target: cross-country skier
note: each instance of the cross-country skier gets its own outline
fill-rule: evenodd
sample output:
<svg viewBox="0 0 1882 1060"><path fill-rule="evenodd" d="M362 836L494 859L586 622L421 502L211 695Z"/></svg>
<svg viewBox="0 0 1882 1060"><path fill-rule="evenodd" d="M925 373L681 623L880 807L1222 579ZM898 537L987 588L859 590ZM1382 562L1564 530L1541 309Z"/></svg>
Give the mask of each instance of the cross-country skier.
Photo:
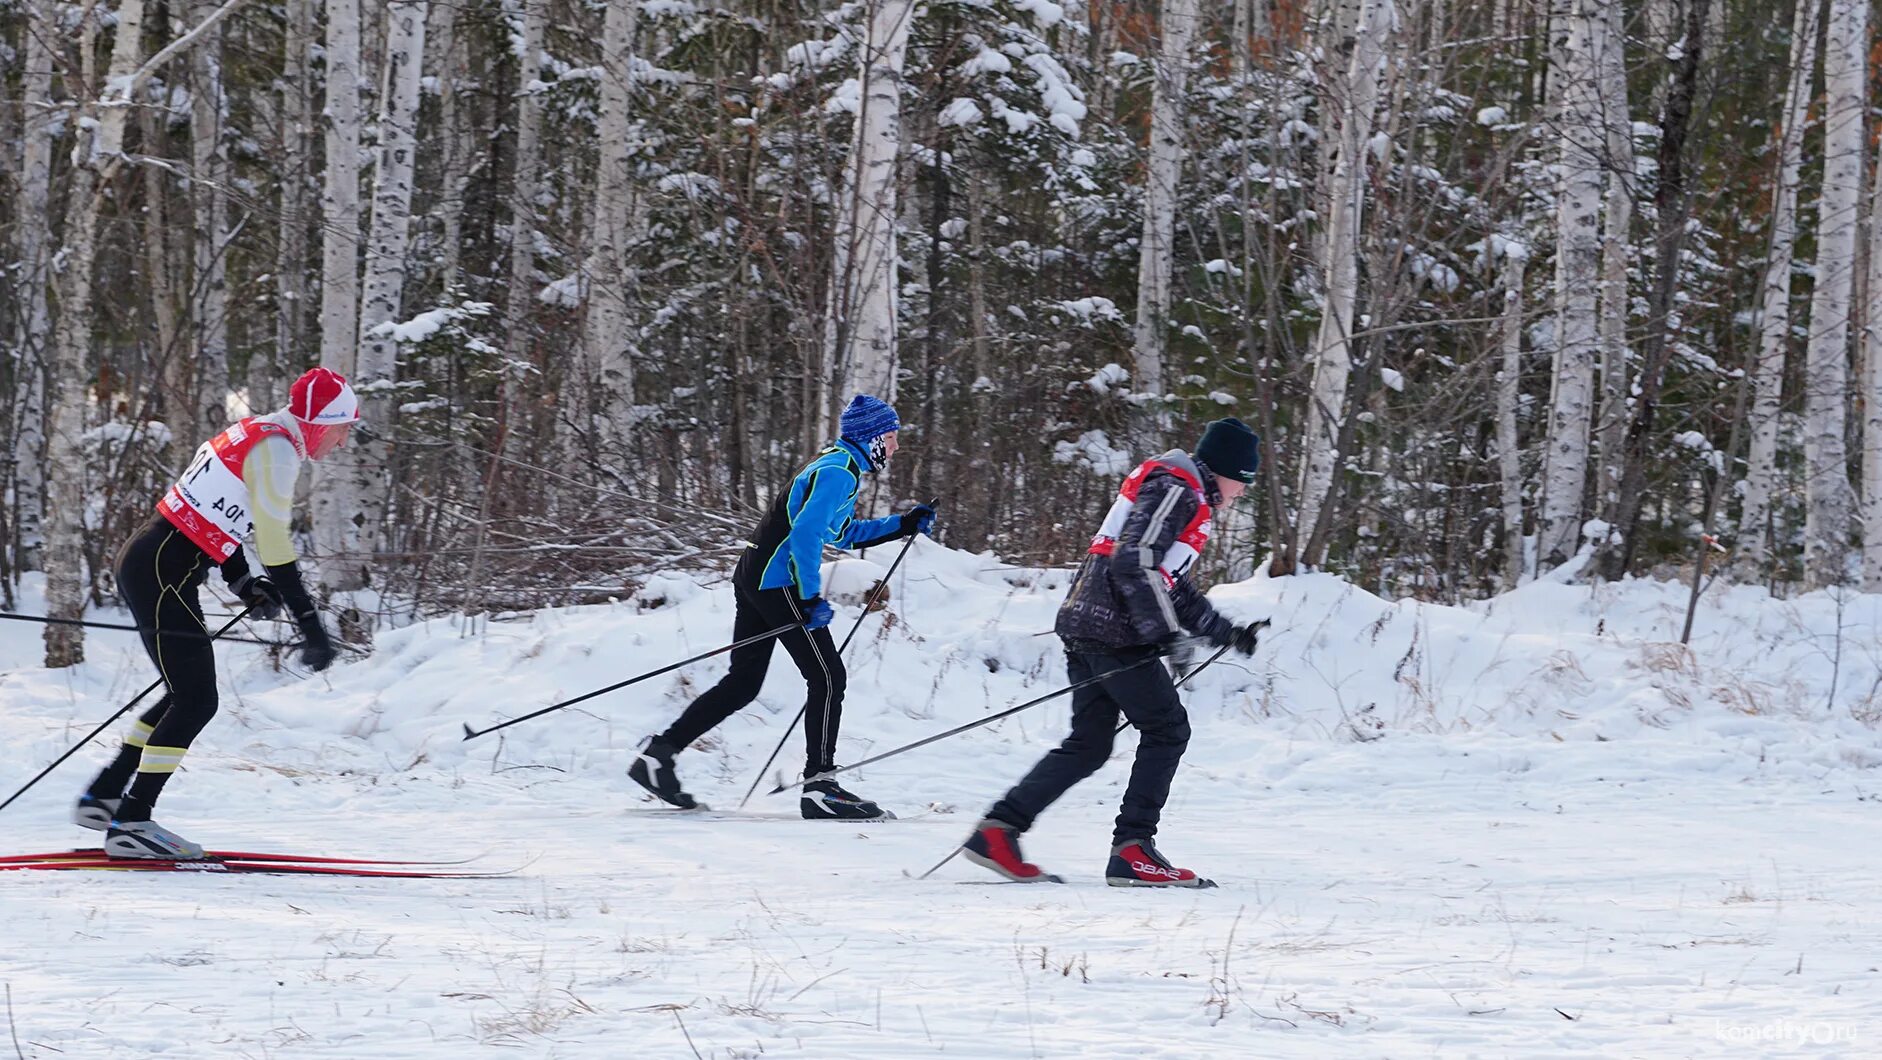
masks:
<svg viewBox="0 0 1882 1060"><path fill-rule="evenodd" d="M898 448L899 419L891 406L872 396L858 394L840 416L840 437L803 468L774 500L732 573L735 598L734 640L741 640L790 623L802 626L778 637L808 684L805 713L806 776L833 769L847 674L827 626L834 614L821 594L821 553L825 544L858 550L931 530L936 512L926 504L914 505L904 514L859 521L853 518L861 474L880 472ZM771 658L772 639L733 650L728 675L694 701L668 729L652 737L628 771L630 778L670 805L690 810L699 804L679 784L673 763L677 753L757 698ZM829 779L805 785L800 807L803 817L871 819L887 816L876 803L860 798Z"/></svg>
<svg viewBox="0 0 1882 1060"><path fill-rule="evenodd" d="M1109 674L1072 695L1072 733L990 809L963 847L968 858L1014 880L1030 883L1048 878L1038 866L1024 860L1018 840L1041 812L1109 759L1119 713L1140 731L1139 745L1115 826L1106 876L1112 886L1212 886L1189 869L1173 867L1153 844L1161 812L1190 734L1188 718L1169 672L1157 661L1185 630L1252 655L1261 623L1237 626L1215 611L1187 576L1210 534L1212 509L1235 500L1254 479L1259 463L1259 438L1241 421L1231 418L1210 422L1192 454L1176 449L1144 462L1129 474L1092 543L1057 617L1056 630L1065 644L1068 676L1074 683Z"/></svg>
<svg viewBox="0 0 1882 1060"><path fill-rule="evenodd" d="M212 648L197 591L213 565L255 618L269 618L285 609L303 633L302 662L315 672L328 668L336 651L303 584L289 532L294 486L302 458L318 460L342 446L359 416L357 397L341 375L316 367L294 382L286 409L236 422L205 443L156 506L156 517L121 549L117 565L117 586L166 685L164 696L135 723L114 761L102 770L77 802L75 822L106 833L104 849L111 857L185 859L203 858L204 849L152 821L153 806L192 742L218 710ZM264 569L257 573L247 562L243 545L252 546Z"/></svg>

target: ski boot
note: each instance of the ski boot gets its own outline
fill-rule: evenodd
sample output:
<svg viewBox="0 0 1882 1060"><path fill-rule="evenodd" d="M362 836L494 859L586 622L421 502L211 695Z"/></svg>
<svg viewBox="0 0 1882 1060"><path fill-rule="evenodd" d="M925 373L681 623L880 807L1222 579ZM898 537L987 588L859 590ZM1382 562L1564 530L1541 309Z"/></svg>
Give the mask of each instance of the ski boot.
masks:
<svg viewBox="0 0 1882 1060"><path fill-rule="evenodd" d="M1217 886L1213 881L1199 877L1191 870L1174 867L1157 850L1150 839L1129 839L1114 845L1106 870L1107 883L1111 886L1182 887L1204 888Z"/></svg>
<svg viewBox="0 0 1882 1060"><path fill-rule="evenodd" d="M112 820L118 810L121 800L117 798L101 799L88 792L81 795L73 809L73 822L79 826L96 831L106 831L110 828Z"/></svg>
<svg viewBox="0 0 1882 1060"><path fill-rule="evenodd" d="M185 860L199 860L205 857L204 848L179 836L150 820L137 821L113 821L108 829L104 847L106 855L111 858Z"/></svg>
<svg viewBox="0 0 1882 1060"><path fill-rule="evenodd" d="M658 737L652 737L628 770L628 777L662 801L682 810L702 809L701 804L681 788L673 764L674 757L680 749L673 747Z"/></svg>
<svg viewBox="0 0 1882 1060"><path fill-rule="evenodd" d="M1013 881L1022 883L1061 882L1060 878L1044 871L1035 864L1025 861L1019 845L1019 830L1004 822L991 819L984 819L977 824L974 832L962 846L962 851L969 860L985 867Z"/></svg>
<svg viewBox="0 0 1882 1060"><path fill-rule="evenodd" d="M828 819L869 820L894 819L894 814L844 789L832 780L821 780L805 784L800 802L802 818L814 820Z"/></svg>

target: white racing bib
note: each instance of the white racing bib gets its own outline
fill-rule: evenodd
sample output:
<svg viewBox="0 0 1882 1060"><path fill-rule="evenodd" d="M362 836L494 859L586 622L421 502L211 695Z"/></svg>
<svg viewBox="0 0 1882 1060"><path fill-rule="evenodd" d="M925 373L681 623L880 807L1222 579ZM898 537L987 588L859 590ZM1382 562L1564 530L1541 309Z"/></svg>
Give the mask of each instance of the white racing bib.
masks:
<svg viewBox="0 0 1882 1060"><path fill-rule="evenodd" d="M170 487L156 507L158 512L216 562L223 563L253 537L252 504L242 474L243 463L254 446L272 434L292 440L291 432L278 425L250 418L235 423L199 447L180 479Z"/></svg>

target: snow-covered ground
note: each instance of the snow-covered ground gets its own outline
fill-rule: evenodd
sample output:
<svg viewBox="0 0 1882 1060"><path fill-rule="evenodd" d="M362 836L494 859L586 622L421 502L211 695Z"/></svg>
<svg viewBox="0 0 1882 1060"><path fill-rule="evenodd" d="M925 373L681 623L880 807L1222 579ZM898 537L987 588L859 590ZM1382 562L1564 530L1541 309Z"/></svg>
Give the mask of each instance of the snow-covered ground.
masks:
<svg viewBox="0 0 1882 1060"><path fill-rule="evenodd" d="M1187 695L1196 732L1159 836L1165 853L1222 883L1217 891L1151 892L1105 888L1101 871L1130 748L1041 819L1026 849L1069 885L1007 885L960 859L915 882L1066 727L1064 700L862 770L849 779L908 819L872 825L798 821L793 799L757 797L743 814L676 816L641 798L622 775L635 747L724 670L717 659L469 743L460 734L728 640L730 592L673 578L621 603L462 627L446 620L382 634L374 657L313 676L271 670L260 647L222 648L224 707L164 796L160 819L210 846L421 858L476 854L510 879L430 881L0 872L0 978L11 998L7 1046L23 1057L455 1057L492 1052L535 1057L1882 1056L1882 598L1817 594L1786 601L1719 585L1706 594L1690 652L1677 645L1687 588L1645 581L1594 589L1543 582L1469 609L1383 601L1328 575L1222 586L1212 595L1231 614L1275 620L1255 659L1226 658L1197 677ZM844 754L850 761L961 723L1064 683L1051 624L1066 572L1021 570L923 542L894 578L894 598L853 643ZM92 632L89 663L70 672L40 670L36 627L0 623L1 797L153 678L128 634ZM801 685L780 652L765 696L680 760L690 788L725 811L733 808L801 701ZM99 742L0 816L8 851L56 849L96 840L64 823L68 804L111 748ZM888 555L836 569L852 598ZM802 764L794 733L780 764Z"/></svg>

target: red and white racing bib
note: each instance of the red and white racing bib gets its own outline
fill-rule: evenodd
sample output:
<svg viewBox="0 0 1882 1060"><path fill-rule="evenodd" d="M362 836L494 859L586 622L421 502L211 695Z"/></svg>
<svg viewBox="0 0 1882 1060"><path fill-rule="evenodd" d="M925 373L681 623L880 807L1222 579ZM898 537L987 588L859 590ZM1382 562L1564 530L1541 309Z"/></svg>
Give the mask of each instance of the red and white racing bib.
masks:
<svg viewBox="0 0 1882 1060"><path fill-rule="evenodd" d="M253 536L252 504L242 474L243 463L254 446L273 434L294 441L290 431L278 425L249 417L232 425L199 447L184 473L157 504L157 511L217 563L225 561Z"/></svg>
<svg viewBox="0 0 1882 1060"><path fill-rule="evenodd" d="M1200 481L1183 466L1152 458L1141 464L1129 474L1120 488L1119 494L1104 519L1088 550L1090 554L1109 556L1114 552L1117 538L1135 505L1143 481L1153 470L1167 470L1183 481L1194 493L1198 502L1197 511L1167 551L1160 565L1166 584L1181 576L1199 556L1212 528L1212 513Z"/></svg>

